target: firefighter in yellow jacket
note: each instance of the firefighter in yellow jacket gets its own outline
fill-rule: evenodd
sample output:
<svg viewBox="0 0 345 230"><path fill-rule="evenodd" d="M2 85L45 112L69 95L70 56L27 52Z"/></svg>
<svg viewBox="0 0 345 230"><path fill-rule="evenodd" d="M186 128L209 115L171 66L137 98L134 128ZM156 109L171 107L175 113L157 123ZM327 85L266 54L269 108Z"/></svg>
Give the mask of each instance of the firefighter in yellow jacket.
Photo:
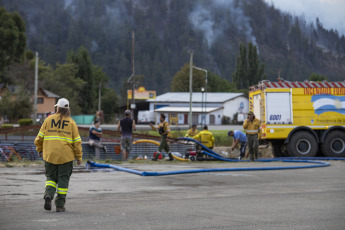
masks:
<svg viewBox="0 0 345 230"><path fill-rule="evenodd" d="M55 200L56 210L57 212L61 212L65 211L66 196L68 191L68 186L73 167L73 161L77 158L77 164L80 165L82 160L82 153L81 140L76 123L70 116L69 103L67 99L61 98L56 105L57 106L57 110L56 114L47 117L42 126L35 140L36 149L41 157L42 155L45 163L45 174L47 179L45 185L44 202L44 209L51 210L51 201L53 200L56 190L57 192L57 196Z"/></svg>
<svg viewBox="0 0 345 230"><path fill-rule="evenodd" d="M170 150L170 148L167 141L167 138L170 134L170 127L169 123L165 121L165 117L166 118L164 114L160 114L160 122L158 128L154 127L152 123L150 123L152 130L157 131L158 131L161 136L161 143L160 143L158 151L155 156L152 160L155 161L157 161L160 154L163 149L167 152L169 157L169 161L173 161L173 159L174 159Z"/></svg>
<svg viewBox="0 0 345 230"><path fill-rule="evenodd" d="M205 146L210 149L213 149L215 140L213 134L209 131L208 130L208 126L205 125L203 129L204 130L198 133L198 134L193 137L193 139L200 140L201 143ZM198 154L200 157L204 154Z"/></svg>
<svg viewBox="0 0 345 230"><path fill-rule="evenodd" d="M195 128L197 127L196 124L193 124L191 128L191 129L188 130L185 136L185 137L192 138L200 132Z"/></svg>
<svg viewBox="0 0 345 230"><path fill-rule="evenodd" d="M258 158L258 148L259 144L258 140L258 136L260 129L260 120L256 118L255 117L254 113L251 111L248 112L248 117L244 122L243 127L246 131L247 137L247 144L249 148L250 160L253 161Z"/></svg>

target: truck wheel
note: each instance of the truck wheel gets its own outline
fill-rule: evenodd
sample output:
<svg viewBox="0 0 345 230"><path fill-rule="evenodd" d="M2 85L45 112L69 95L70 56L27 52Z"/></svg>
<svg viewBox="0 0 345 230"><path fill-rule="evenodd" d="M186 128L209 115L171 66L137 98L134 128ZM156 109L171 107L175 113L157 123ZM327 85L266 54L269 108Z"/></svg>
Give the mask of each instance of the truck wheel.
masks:
<svg viewBox="0 0 345 230"><path fill-rule="evenodd" d="M316 140L314 136L310 133L305 131L299 131L292 135L292 136L289 143L288 142L287 148L289 155L296 157L314 157L317 153L318 149L318 145Z"/></svg>
<svg viewBox="0 0 345 230"><path fill-rule="evenodd" d="M345 132L339 131L333 131L328 134L327 135L323 144L322 145L322 152L324 156L333 157L345 157Z"/></svg>

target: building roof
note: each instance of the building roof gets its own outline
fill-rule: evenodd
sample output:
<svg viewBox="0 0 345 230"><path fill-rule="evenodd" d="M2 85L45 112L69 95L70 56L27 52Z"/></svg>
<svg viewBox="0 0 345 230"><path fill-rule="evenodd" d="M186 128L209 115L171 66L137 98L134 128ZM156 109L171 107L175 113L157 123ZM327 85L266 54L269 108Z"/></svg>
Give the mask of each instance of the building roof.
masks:
<svg viewBox="0 0 345 230"><path fill-rule="evenodd" d="M190 93L188 92L169 92L164 94L163 94L156 97L156 99L148 99L147 102L183 102L185 103L190 101ZM240 96L247 96L243 93L220 93L208 92L207 95L207 102L210 103L223 103L225 102L233 99ZM200 92L196 92L192 93L192 99L193 103L198 102L202 103L202 93ZM206 94L204 92L204 101L205 99Z"/></svg>
<svg viewBox="0 0 345 230"><path fill-rule="evenodd" d="M60 98L60 96L53 93L49 91L42 88L43 91L47 97L54 98Z"/></svg>
<svg viewBox="0 0 345 230"><path fill-rule="evenodd" d="M3 88L7 88L11 93L15 93L17 88L19 87L14 85L9 85L1 83L0 85L0 89ZM44 93L46 97L51 98L60 98L60 96L51 92L40 87L39 86L39 90L41 89L43 93ZM33 90L29 90L30 93L33 93Z"/></svg>
<svg viewBox="0 0 345 230"><path fill-rule="evenodd" d="M189 107L182 107L168 106L164 106L166 107L162 107L155 110L157 112L167 112L184 113L188 113L189 111ZM206 109L206 113L212 112L224 108L222 107L207 107ZM195 113L201 113L202 111L202 107L192 107L192 112ZM204 110L205 112L205 107Z"/></svg>

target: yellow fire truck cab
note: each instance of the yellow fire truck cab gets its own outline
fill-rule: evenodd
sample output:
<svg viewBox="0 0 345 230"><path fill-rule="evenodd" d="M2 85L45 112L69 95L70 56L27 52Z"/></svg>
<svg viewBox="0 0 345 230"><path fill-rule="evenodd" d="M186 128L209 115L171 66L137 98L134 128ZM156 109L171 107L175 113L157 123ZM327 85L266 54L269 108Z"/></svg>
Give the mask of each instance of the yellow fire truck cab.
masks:
<svg viewBox="0 0 345 230"><path fill-rule="evenodd" d="M261 139L271 141L276 157L286 156L305 157L314 157L318 152L329 157L345 157L345 81L341 82L312 82L308 81L302 82L291 82L278 79L278 82L262 81L257 85L250 87L249 98L249 110L254 112L254 115L261 120Z"/></svg>

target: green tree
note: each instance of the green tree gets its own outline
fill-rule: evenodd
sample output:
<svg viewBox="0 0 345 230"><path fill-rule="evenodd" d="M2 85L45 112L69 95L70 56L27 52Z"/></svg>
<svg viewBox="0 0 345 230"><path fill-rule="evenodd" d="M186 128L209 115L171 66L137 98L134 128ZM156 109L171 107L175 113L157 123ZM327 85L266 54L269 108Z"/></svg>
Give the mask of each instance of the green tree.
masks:
<svg viewBox="0 0 345 230"><path fill-rule="evenodd" d="M237 92L235 84L231 83L225 79L222 78L216 74L211 72L209 72L208 75L208 84L207 91L210 92Z"/></svg>
<svg viewBox="0 0 345 230"><path fill-rule="evenodd" d="M236 87L233 83L229 83L227 80L222 78L216 74L208 71L207 76L208 83L207 84L207 92L232 92L236 91ZM189 92L189 64L185 64L181 70L175 74L171 83L171 88L173 92ZM200 92L202 87L205 88L206 86L205 72L197 69L193 69L193 92Z"/></svg>
<svg viewBox="0 0 345 230"><path fill-rule="evenodd" d="M45 89L53 92L61 97L67 98L70 101L71 111L72 114L78 114L82 113L82 109L79 103L80 99L80 93L86 84L86 83L83 79L76 77L78 70L78 66L72 63L66 64L57 64L56 69L51 71L47 71L41 76L42 80L41 81Z"/></svg>
<svg viewBox="0 0 345 230"><path fill-rule="evenodd" d="M247 74L249 86L255 85L256 84L263 79L265 69L264 64L260 64L260 62L258 58L257 47L255 46L251 43L249 43L248 46L248 67Z"/></svg>
<svg viewBox="0 0 345 230"><path fill-rule="evenodd" d="M17 87L12 95L11 91L7 91L0 101L0 115L11 122L14 122L19 119L24 118L29 118L33 108L32 109L32 104L30 101L31 94L23 87Z"/></svg>
<svg viewBox="0 0 345 230"><path fill-rule="evenodd" d="M95 112L95 101L97 93L98 88L95 76L93 71L93 67L91 59L88 51L85 47L81 46L76 53L72 52L68 53L67 62L69 64L75 64L77 67L77 71L74 78L81 79L87 83L83 87L80 91L78 103L81 108L82 113L90 114Z"/></svg>
<svg viewBox="0 0 345 230"><path fill-rule="evenodd" d="M24 118L29 118L32 112L33 108L32 104L30 100L31 96L30 92L23 87L21 86L19 87L17 87L14 94L15 94L15 98L13 108L13 120L16 120Z"/></svg>
<svg viewBox="0 0 345 230"><path fill-rule="evenodd" d="M14 62L19 62L24 53L26 45L25 24L21 17L17 12L11 13L7 12L3 6L0 9L0 68L0 75L4 68Z"/></svg>
<svg viewBox="0 0 345 230"><path fill-rule="evenodd" d="M105 122L110 123L114 123L115 121L111 119L115 116L113 115L118 112L119 104L118 98L115 90L114 89L106 88L102 90L102 92L103 94L101 98L101 107L104 113L105 117Z"/></svg>
<svg viewBox="0 0 345 230"><path fill-rule="evenodd" d="M241 89L248 88L247 66L247 54L246 47L244 44L240 44L239 51L240 49L240 53L237 57L236 62L236 69L232 76L232 80L236 85L237 89Z"/></svg>
<svg viewBox="0 0 345 230"><path fill-rule="evenodd" d="M177 72L173 78L171 84L171 90L174 92L189 92L189 72L190 74L189 64L185 64L182 68L182 69ZM193 69L192 81L192 88L193 92L200 92L202 87L205 87L205 75L203 71Z"/></svg>
<svg viewBox="0 0 345 230"><path fill-rule="evenodd" d="M316 73L312 73L309 77L309 81L314 81L316 82L321 81L325 81L323 80L329 81L328 77L324 75L320 75Z"/></svg>
<svg viewBox="0 0 345 230"><path fill-rule="evenodd" d="M2 117L6 120L11 120L13 113L12 114L13 108L12 95L8 90L2 97L0 101L0 116Z"/></svg>
<svg viewBox="0 0 345 230"><path fill-rule="evenodd" d="M263 63L260 64L259 60L256 46L249 42L248 47L248 53L245 44L241 44L239 49L241 53L237 57L236 65L236 69L232 76L232 80L235 84L238 89L247 89L249 86L254 85L264 78L265 67Z"/></svg>

